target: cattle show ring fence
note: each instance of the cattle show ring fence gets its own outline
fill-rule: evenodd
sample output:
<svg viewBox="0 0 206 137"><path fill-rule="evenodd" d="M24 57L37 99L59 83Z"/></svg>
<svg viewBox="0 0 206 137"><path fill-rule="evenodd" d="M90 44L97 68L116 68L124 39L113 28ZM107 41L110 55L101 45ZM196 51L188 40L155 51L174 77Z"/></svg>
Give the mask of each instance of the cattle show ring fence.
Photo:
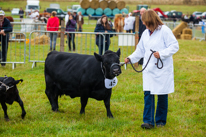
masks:
<svg viewBox="0 0 206 137"><path fill-rule="evenodd" d="M46 23L22 22L12 22L13 28L13 32L9 33L10 36L8 45L7 58L6 62L0 62L3 63L8 63L12 64L12 69L16 68L16 64L24 64L27 60L32 63L32 68L36 66L38 62L39 63L44 63L48 53L50 52L50 39L49 34L55 32L50 31L46 31ZM54 50L59 51L63 47L62 51L66 52L84 54L93 55L94 52L99 53L99 49L96 43L96 39L97 35L101 35L103 37L103 41L105 41L105 33L89 32L64 32L58 31L57 34L56 49ZM134 52L135 48L135 39L137 39L134 33L106 33L114 36L110 37L111 42L108 50L117 51L120 47L121 51L120 62L124 62L124 58ZM205 40L205 33L202 33L203 29L202 30L202 25L193 25L193 24L188 27L192 28L193 33L193 37L200 40ZM73 44L71 41L71 51L69 51L68 44L67 34L76 34L74 39L75 43L75 51L73 51ZM170 29L174 29L179 23L169 22L164 22ZM0 42L1 50L2 53L2 42ZM63 27L59 29L64 29ZM0 39L2 39L1 34ZM98 40L101 42L101 39Z"/></svg>

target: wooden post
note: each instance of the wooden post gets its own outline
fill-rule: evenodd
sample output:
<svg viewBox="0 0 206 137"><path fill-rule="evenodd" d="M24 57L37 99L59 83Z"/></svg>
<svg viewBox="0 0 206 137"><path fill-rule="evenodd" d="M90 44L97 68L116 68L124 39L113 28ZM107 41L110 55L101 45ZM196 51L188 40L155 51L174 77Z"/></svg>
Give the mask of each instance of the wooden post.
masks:
<svg viewBox="0 0 206 137"><path fill-rule="evenodd" d="M135 50L136 48L137 43L138 45L139 40L139 16L136 16L135 21ZM136 33L137 31L138 33Z"/></svg>
<svg viewBox="0 0 206 137"><path fill-rule="evenodd" d="M64 27L65 23L64 20L61 20L61 28L60 41L60 51L63 52L64 52L64 34L65 28Z"/></svg>
<svg viewBox="0 0 206 137"><path fill-rule="evenodd" d="M136 47L139 41L139 20L139 16L136 16L135 21L135 49L136 51ZM135 66L136 69L138 67L138 63L135 63L134 67ZM137 31L138 33L136 33Z"/></svg>

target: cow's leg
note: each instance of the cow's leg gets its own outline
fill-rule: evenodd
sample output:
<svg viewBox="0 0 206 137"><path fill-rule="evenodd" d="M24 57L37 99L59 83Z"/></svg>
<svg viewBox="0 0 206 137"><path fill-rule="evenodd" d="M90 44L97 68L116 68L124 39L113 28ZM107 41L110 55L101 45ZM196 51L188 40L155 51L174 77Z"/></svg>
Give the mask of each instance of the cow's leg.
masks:
<svg viewBox="0 0 206 137"><path fill-rule="evenodd" d="M55 92L56 88L56 85L55 87L54 82L49 75L45 73L46 88L45 92L49 100L53 111L58 111L58 95L55 95L56 91Z"/></svg>
<svg viewBox="0 0 206 137"><path fill-rule="evenodd" d="M22 113L21 116L23 120L26 114L26 111L25 111L23 102L18 94L18 97L16 101L18 102L22 110Z"/></svg>
<svg viewBox="0 0 206 137"><path fill-rule="evenodd" d="M1 102L2 107L4 111L4 117L6 121L9 121L9 118L7 114L7 107L5 103L6 102Z"/></svg>
<svg viewBox="0 0 206 137"><path fill-rule="evenodd" d="M113 116L110 109L110 99L111 95L107 97L104 101L105 106L107 111L107 117L112 118L113 118Z"/></svg>
<svg viewBox="0 0 206 137"><path fill-rule="evenodd" d="M88 100L88 97L82 97L80 98L81 102L81 107L80 114L85 114L85 108L87 104Z"/></svg>
<svg viewBox="0 0 206 137"><path fill-rule="evenodd" d="M54 89L54 94L51 96L53 97L52 100L53 100L52 109L54 111L58 111L59 106L58 105L58 91L59 93L57 86L55 86Z"/></svg>

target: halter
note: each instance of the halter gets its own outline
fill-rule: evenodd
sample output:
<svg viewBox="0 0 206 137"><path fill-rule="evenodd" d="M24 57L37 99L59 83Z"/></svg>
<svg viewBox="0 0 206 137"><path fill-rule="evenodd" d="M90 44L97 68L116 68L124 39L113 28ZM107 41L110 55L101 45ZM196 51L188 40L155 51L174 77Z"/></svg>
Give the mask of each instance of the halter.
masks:
<svg viewBox="0 0 206 137"><path fill-rule="evenodd" d="M14 87L14 85L10 87L8 86L4 83L0 81L0 83L3 84L1 85L6 87L6 91L7 91L12 88Z"/></svg>
<svg viewBox="0 0 206 137"><path fill-rule="evenodd" d="M120 65L117 63L113 63L110 68L110 72L112 72L114 66L118 66L119 70L120 69ZM103 73L104 77L105 79L106 77L104 72L103 69L104 66L103 66L101 61L101 69ZM116 75L115 74L115 76L116 76Z"/></svg>

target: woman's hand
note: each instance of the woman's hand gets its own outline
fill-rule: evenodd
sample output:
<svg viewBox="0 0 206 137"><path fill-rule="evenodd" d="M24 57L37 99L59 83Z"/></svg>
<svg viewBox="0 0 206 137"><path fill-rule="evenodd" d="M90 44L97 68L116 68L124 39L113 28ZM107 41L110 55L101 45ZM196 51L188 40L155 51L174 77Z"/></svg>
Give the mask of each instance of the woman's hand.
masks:
<svg viewBox="0 0 206 137"><path fill-rule="evenodd" d="M108 31L105 31L105 33L108 33Z"/></svg>
<svg viewBox="0 0 206 137"><path fill-rule="evenodd" d="M156 57L154 58L160 58L159 52L158 51L152 54Z"/></svg>
<svg viewBox="0 0 206 137"><path fill-rule="evenodd" d="M126 65L129 61L129 58L125 58L124 61Z"/></svg>

